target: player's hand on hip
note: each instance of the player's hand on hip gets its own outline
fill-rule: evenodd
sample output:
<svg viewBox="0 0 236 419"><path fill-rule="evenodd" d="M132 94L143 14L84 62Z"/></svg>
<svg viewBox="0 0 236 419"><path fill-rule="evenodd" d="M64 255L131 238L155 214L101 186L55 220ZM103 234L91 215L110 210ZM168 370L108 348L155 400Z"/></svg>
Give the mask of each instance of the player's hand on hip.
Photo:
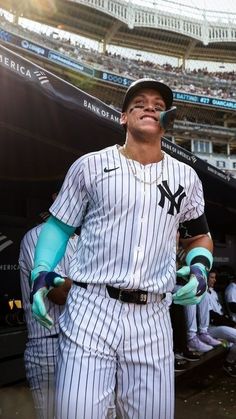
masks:
<svg viewBox="0 0 236 419"><path fill-rule="evenodd" d="M207 290L207 273L206 269L204 265L200 263L195 263L195 264L188 266L183 267L177 271L177 275L188 280L187 284L178 290L173 296L173 301L175 304L186 305L199 304L203 297L204 297Z"/></svg>
<svg viewBox="0 0 236 419"><path fill-rule="evenodd" d="M40 324L49 329L53 326L53 322L52 318L48 315L45 304L45 299L49 291L54 287L56 287L64 283L64 278L54 272L40 271L37 276L32 282L30 297L30 301L32 305L32 314L35 319L40 322Z"/></svg>

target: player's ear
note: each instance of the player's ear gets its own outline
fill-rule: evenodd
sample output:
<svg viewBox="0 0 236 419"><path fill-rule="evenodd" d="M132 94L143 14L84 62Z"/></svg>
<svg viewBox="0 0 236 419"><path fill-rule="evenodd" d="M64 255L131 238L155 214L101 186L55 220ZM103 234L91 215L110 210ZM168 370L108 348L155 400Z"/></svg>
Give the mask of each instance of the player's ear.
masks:
<svg viewBox="0 0 236 419"><path fill-rule="evenodd" d="M121 125L125 126L127 123L127 114L128 113L125 112L121 113L120 122Z"/></svg>

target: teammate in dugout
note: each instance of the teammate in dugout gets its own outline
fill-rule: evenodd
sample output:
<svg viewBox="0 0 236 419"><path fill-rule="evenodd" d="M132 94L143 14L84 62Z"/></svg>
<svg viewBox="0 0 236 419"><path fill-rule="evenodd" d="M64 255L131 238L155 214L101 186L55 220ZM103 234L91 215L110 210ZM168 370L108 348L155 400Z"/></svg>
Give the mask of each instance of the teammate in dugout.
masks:
<svg viewBox="0 0 236 419"><path fill-rule="evenodd" d="M115 389L117 418L172 419L174 415L174 363L172 335L169 308L172 299L177 304L194 304L201 301L207 289L207 272L212 266L212 242L204 213L204 201L201 182L193 169L163 152L161 148L161 140L175 111L172 107L173 94L169 86L152 79L140 79L132 84L125 94L120 122L126 129L126 139L123 146L116 145L82 156L69 169L60 192L50 209L52 215L43 228L36 248L34 268L32 272L33 313L36 318L48 327L52 327L52 321L45 309L44 298L50 288L64 281L57 274L50 273L63 255L68 239L78 225L82 225L78 249L71 262L70 275L74 282L68 296L64 312L60 319L61 334L56 389L57 395L56 418L105 419ZM181 241L187 252L186 260L189 282L172 296L176 275L176 234L181 224Z"/></svg>
<svg viewBox="0 0 236 419"><path fill-rule="evenodd" d="M32 393L35 411L37 419L53 419L55 406L54 397L56 361L58 345L58 338L59 328L58 319L63 310L67 295L71 285L71 281L67 278L69 270L69 262L76 249L78 236L74 235L68 242L65 254L59 265L55 269L65 280L61 286L53 289L48 293L45 304L53 319L54 323L50 330L44 327L32 317L30 298L30 282L29 284L30 273L33 267L33 261L35 248L43 223L26 232L21 242L19 259L20 273L20 281L24 312L27 326L28 338L24 355L24 359L27 379Z"/></svg>

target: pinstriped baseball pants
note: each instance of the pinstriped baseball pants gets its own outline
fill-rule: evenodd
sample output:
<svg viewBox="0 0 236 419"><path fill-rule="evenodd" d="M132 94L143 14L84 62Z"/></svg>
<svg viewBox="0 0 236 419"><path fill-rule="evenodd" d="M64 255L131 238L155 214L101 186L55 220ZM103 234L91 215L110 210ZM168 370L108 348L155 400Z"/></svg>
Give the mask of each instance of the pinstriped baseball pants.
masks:
<svg viewBox="0 0 236 419"><path fill-rule="evenodd" d="M87 290L73 286L69 294L65 310L60 319L61 333L59 341L59 352L56 391L56 419L106 419L108 412L108 408L112 403L115 390L117 417L127 419L173 419L174 401L174 375L172 341L172 330L170 320L168 303L165 299L158 303L149 303L145 305L122 303L109 297L104 286L91 286Z"/></svg>
<svg viewBox="0 0 236 419"><path fill-rule="evenodd" d="M54 419L54 402L55 374L56 359L58 346L58 338L42 338L36 339L30 339L27 345L24 355L26 374L27 379L32 393L37 419Z"/></svg>

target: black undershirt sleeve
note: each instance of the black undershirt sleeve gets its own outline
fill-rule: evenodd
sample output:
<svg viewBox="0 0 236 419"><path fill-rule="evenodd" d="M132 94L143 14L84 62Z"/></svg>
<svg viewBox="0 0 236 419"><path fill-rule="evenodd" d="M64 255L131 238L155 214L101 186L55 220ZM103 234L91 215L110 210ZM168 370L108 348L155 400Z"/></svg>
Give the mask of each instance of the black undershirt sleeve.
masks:
<svg viewBox="0 0 236 419"><path fill-rule="evenodd" d="M184 239L191 238L198 235L205 234L209 233L209 229L205 214L202 214L201 216L196 219L191 220L180 223L179 228L180 238Z"/></svg>

